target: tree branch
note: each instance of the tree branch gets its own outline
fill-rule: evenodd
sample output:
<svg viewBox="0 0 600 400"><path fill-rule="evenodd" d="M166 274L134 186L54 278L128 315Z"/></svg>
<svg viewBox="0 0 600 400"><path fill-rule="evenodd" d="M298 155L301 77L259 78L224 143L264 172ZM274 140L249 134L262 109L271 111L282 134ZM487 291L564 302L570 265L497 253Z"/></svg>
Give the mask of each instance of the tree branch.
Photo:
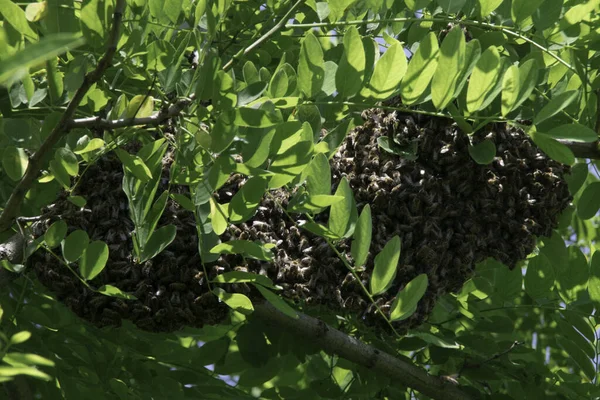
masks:
<svg viewBox="0 0 600 400"><path fill-rule="evenodd" d="M557 140L563 144L570 149L577 158L600 159L600 143L599 141L588 143L578 142L566 140Z"/></svg>
<svg viewBox="0 0 600 400"><path fill-rule="evenodd" d="M432 398L432 399L463 400L471 399L471 396L464 392L457 386L442 378L430 375L424 370L407 361L392 356L360 341L334 328L315 318L300 313L298 318L294 319L286 315L267 302L254 303L254 314L266 322L285 328L294 334L308 338L316 343L324 350L338 355L359 365L364 366L378 373L391 378L393 382L404 385Z"/></svg>
<svg viewBox="0 0 600 400"><path fill-rule="evenodd" d="M42 165L42 161L55 145L69 130L69 122L73 117L77 108L90 87L99 80L105 71L110 66L113 57L116 51L120 33L120 27L126 3L126 0L117 0L113 16L113 24L110 32L106 50L104 55L97 64L96 68L85 76L82 84L76 92L59 121L44 142L31 158L25 173L21 180L13 190L0 217L0 232L7 230L13 223L22 202L27 192L40 172Z"/></svg>
<svg viewBox="0 0 600 400"><path fill-rule="evenodd" d="M68 129L81 128L97 128L107 130L111 130L119 128L143 125L148 125L155 126L160 124L170 118L178 116L187 106L193 102L195 98L195 93L186 98L180 99L168 107L168 109L159 111L148 117L119 119L115 120L109 120L98 117L91 117L76 119L68 122Z"/></svg>

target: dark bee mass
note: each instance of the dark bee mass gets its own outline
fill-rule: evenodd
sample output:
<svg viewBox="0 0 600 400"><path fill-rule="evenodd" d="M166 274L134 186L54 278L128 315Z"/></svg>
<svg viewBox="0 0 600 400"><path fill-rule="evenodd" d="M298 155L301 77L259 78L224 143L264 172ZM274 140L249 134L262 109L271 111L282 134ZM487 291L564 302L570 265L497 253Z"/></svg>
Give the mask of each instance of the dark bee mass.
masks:
<svg viewBox="0 0 600 400"><path fill-rule="evenodd" d="M386 293L376 298L378 307L388 313L396 294L413 278L425 272L429 278L429 286L414 315L394 325L400 331L419 325L426 319L440 296L458 290L472 275L475 264L491 256L512 268L533 250L536 236L548 236L556 226L558 217L571 200L564 177L569 168L547 158L522 131L500 124L491 125L475 134L474 143L487 139L495 143L498 152L490 165L477 165L468 154L469 138L449 120L370 109L362 114L365 123L350 133L331 162L333 189L344 176L352 187L359 210L368 203L372 208L373 238L367 263L359 273L363 285L368 286L375 256L395 234L402 240L402 252L394 284ZM228 227L220 240L241 239L273 244L274 262L249 260L236 255L226 255L211 263L205 263L207 279L197 249L197 236L194 216L170 201L160 223L177 225L177 238L167 249L150 261L136 266L132 261L131 224L126 198L121 189L122 167L117 158L109 154L90 168L77 187L77 193L87 198L86 212L79 209L62 197L46 210L47 219L37 226L39 235L54 221L62 217L71 229L85 229L93 240L105 240L111 249L108 266L92 283L96 286L111 284L136 295L137 300L122 301L96 294L87 289L51 256L39 253L32 257L39 279L79 316L98 325L119 325L123 319L131 319L139 328L156 331L171 331L184 327L218 323L226 317L227 309L208 289L208 282L221 273L234 270L259 273L267 276L283 288L283 296L308 306L323 305L335 311L354 315L367 324L383 326L382 319L364 294L360 285L324 240L303 230L283 212L292 194L280 188L264 198L253 217L246 222ZM405 146L416 148L416 159L405 158L381 150L376 141L383 135ZM242 175L234 175L214 196L220 203L229 202L246 180ZM260 295L243 283L223 288L255 297ZM337 243L340 254L350 254L350 241ZM170 160L166 160L163 181L167 182ZM326 221L327 213L315 217L322 222ZM185 189L172 185L171 189L185 193Z"/></svg>

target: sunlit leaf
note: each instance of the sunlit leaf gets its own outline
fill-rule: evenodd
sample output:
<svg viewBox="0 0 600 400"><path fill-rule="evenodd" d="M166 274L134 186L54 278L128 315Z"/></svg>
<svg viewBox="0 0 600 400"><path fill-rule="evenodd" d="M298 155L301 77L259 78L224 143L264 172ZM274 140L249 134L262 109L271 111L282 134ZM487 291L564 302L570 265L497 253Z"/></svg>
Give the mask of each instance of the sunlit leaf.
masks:
<svg viewBox="0 0 600 400"><path fill-rule="evenodd" d="M343 197L343 200L335 203L331 206L328 224L329 230L339 237L347 237L353 233L354 228L358 214L352 191L346 178L343 178L340 183L335 193L335 196Z"/></svg>
<svg viewBox="0 0 600 400"><path fill-rule="evenodd" d="M461 26L455 26L447 35L444 39L440 48L437 68L432 80L431 91L433 104L438 109L443 109L453 99L460 74L465 62L465 50L466 42Z"/></svg>
<svg viewBox="0 0 600 400"><path fill-rule="evenodd" d="M500 77L502 71L500 55L496 47L492 46L484 51L477 62L469 81L467 93L467 108L470 112L474 112L482 108L487 96L495 87Z"/></svg>
<svg viewBox="0 0 600 400"><path fill-rule="evenodd" d="M408 65L407 71L401 82L401 91L402 101L407 104L412 104L418 100L427 88L436 70L438 63L439 47L437 37L434 32L430 32L426 37L422 39L417 50L411 59Z"/></svg>
<svg viewBox="0 0 600 400"><path fill-rule="evenodd" d="M256 243L246 240L230 240L230 241L219 244L211 249L210 252L216 254L240 254L263 261L270 261L273 257L271 251Z"/></svg>
<svg viewBox="0 0 600 400"><path fill-rule="evenodd" d="M251 300L246 296L242 294L238 293L226 293L223 289L219 288L214 288L213 293L222 301L234 310L246 315L251 314L254 310Z"/></svg>
<svg viewBox="0 0 600 400"><path fill-rule="evenodd" d="M401 249L401 242L399 236L394 236L376 256L375 255L374 268L370 281L370 291L372 295L380 294L386 291L392 284L397 272L397 268Z"/></svg>
<svg viewBox="0 0 600 400"><path fill-rule="evenodd" d="M407 70L407 60L402 45L396 41L393 45L388 48L384 54L375 65L373 73L367 85L360 93L363 97L373 100L384 100L391 96L396 91L399 89L399 85ZM394 70L394 74L389 72Z"/></svg>
<svg viewBox="0 0 600 400"><path fill-rule="evenodd" d="M366 58L364 49L360 35L356 27L352 26L345 32L343 40L344 51L337 70L335 78L337 91L342 98L352 98L361 88L363 83Z"/></svg>
<svg viewBox="0 0 600 400"><path fill-rule="evenodd" d="M357 222L351 247L351 253L354 260L354 266L356 267L364 265L367 259L370 247L372 235L372 222L370 205L368 204L364 206L364 207L357 221Z"/></svg>
<svg viewBox="0 0 600 400"><path fill-rule="evenodd" d="M129 300L135 300L136 298L135 296L125 292L114 286L110 285L103 285L98 289L98 293L108 296L113 297Z"/></svg>
<svg viewBox="0 0 600 400"><path fill-rule="evenodd" d="M325 75L323 51L319 42L312 32L308 32L303 40L300 51L298 71L298 88L307 98L313 98L320 92L323 85Z"/></svg>
<svg viewBox="0 0 600 400"><path fill-rule="evenodd" d="M177 231L176 225L166 225L154 231L146 243L142 251L141 258L141 262L151 259L163 251L175 238Z"/></svg>

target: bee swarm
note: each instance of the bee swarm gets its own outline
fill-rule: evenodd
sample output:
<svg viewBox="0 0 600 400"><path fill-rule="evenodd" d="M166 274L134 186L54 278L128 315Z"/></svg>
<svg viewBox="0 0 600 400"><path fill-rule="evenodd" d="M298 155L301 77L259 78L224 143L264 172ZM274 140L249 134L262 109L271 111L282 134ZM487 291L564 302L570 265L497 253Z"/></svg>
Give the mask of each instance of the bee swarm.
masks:
<svg viewBox="0 0 600 400"><path fill-rule="evenodd" d="M401 238L402 250L395 281L386 293L376 297L377 305L387 313L397 293L412 279L423 272L429 276L429 286L415 313L406 320L393 323L400 332L423 323L439 297L459 289L471 277L476 263L492 256L512 269L533 250L536 236L548 236L556 226L558 217L571 200L564 177L570 169L546 157L522 131L502 124L491 125L473 136L474 144L486 139L496 143L497 153L492 163L484 165L475 164L468 152L469 138L449 120L371 109L362 114L366 122L350 133L331 162L334 190L342 177L349 179L359 210L368 203L372 209L373 238L367 263L359 277L367 288L375 256L395 234ZM135 295L138 300L120 300L95 293L86 288L50 255L39 252L32 257L39 279L79 316L97 325L119 325L122 319L130 319L140 328L155 331L172 331L184 327L218 323L227 316L227 308L210 293L197 250L197 239L194 216L170 201L160 223L177 225L177 238L167 249L151 260L139 265L133 263L130 233L133 229L127 209L127 200L121 188L122 167L117 158L109 154L89 169L76 191L87 199L89 212L83 212L62 197L46 211L47 219L36 227L40 236L54 220L61 218L67 221L70 230L85 229L93 240L104 240L110 247L110 257L106 269L91 282L96 287L109 283ZM241 270L263 274L284 288L283 296L309 305L322 304L335 311L355 315L369 325L382 325L382 320L353 277L325 240L300 229L283 212L292 194L280 188L265 197L253 218L244 223L228 227L221 240L243 239L276 244L274 262L250 260L234 255L222 255L216 263L205 264L210 279L223 272ZM410 160L382 150L376 140L391 133L405 143L416 143L416 159ZM227 203L246 180L235 174L215 195L220 203ZM225 290L242 292L252 297L260 296L247 285L224 285ZM350 240L344 240L336 244L342 254L350 254ZM323 221L326 215L319 215L315 218Z"/></svg>

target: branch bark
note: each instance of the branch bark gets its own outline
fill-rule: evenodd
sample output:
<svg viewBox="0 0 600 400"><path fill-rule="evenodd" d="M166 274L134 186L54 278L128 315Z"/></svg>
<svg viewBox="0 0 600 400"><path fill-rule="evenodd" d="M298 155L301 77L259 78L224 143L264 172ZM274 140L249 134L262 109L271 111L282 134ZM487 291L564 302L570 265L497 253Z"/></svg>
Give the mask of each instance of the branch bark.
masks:
<svg viewBox="0 0 600 400"><path fill-rule="evenodd" d="M275 324L288 330L296 335L309 338L315 342L325 351L336 354L359 365L364 366L376 372L389 377L392 381L409 387L436 400L467 400L472 398L459 387L440 377L430 375L424 370L407 361L394 357L329 326L317 319L298 312L299 318L294 319L286 315L267 302L254 304L254 314L269 324Z"/></svg>
<svg viewBox="0 0 600 400"><path fill-rule="evenodd" d="M195 98L195 94L191 94L190 97L181 99L170 105L168 109L159 111L148 117L134 118L111 120L103 119L100 117L92 117L76 119L68 122L68 129L81 128L95 128L107 130L142 125L149 125L154 126L159 125L168 119L179 115L187 106L193 102Z"/></svg>
<svg viewBox="0 0 600 400"><path fill-rule="evenodd" d="M59 121L47 138L36 152L31 158L25 174L12 192L0 217L0 232L7 230L13 223L22 202L28 190L41 171L42 161L55 145L69 130L69 122L73 117L77 108L90 87L99 80L105 71L110 65L117 48L120 32L121 23L126 4L126 0L117 0L114 11L113 18L113 24L110 32L106 51L104 55L97 64L96 68L85 76L82 84L76 92Z"/></svg>

